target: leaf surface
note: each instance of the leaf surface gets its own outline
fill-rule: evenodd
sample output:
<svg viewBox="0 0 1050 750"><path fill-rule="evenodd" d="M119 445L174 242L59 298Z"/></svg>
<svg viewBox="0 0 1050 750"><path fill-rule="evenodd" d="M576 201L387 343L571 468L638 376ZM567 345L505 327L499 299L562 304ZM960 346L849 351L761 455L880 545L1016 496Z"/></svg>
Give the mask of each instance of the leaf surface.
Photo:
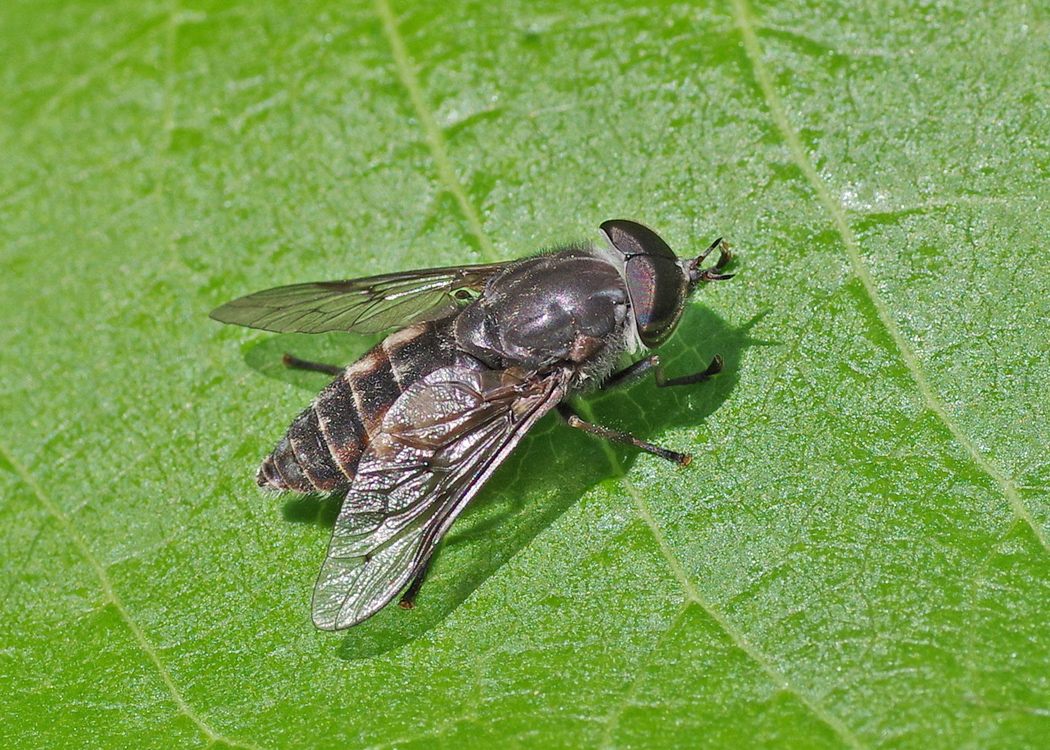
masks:
<svg viewBox="0 0 1050 750"><path fill-rule="evenodd" d="M871 2L674 4L617 2L144 3L8 3L0 12L0 320L0 565L4 571L0 661L0 745L16 747L688 747L1037 747L1050 732L1050 481L1048 220L1050 17L1043 6L965 1L927 6ZM275 335L216 325L206 314L222 302L269 286L511 258L588 235L606 218L647 222L683 256L724 235L737 250L736 279L706 288L662 353L672 375L694 372L721 353L727 371L705 387L658 391L647 381L584 405L595 420L696 456L686 470L542 421L453 530L412 613L393 608L340 636L311 628L307 606L334 512L331 502L261 495L252 482L255 466L325 378L281 371L280 353L349 363L376 338Z"/></svg>

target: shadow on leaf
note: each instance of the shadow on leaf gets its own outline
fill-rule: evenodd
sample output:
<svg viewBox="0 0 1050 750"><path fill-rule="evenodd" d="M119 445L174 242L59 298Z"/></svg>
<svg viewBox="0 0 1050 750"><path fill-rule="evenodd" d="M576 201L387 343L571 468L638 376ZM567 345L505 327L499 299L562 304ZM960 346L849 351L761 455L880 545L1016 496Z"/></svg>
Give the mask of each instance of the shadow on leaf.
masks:
<svg viewBox="0 0 1050 750"><path fill-rule="evenodd" d="M338 654L347 660L366 658L396 649L414 640L442 622L461 602L596 484L619 474L620 467L611 465L598 439L567 427L550 413L533 429L454 526L443 543L412 612L390 605L369 620L348 630ZM765 343L751 339L748 333L761 316L734 330L708 309L695 304L688 308L675 336L659 350L669 378L703 370L715 354L723 356L724 371L711 381L697 385L658 389L650 376L623 389L586 396L597 422L659 443L660 435L671 429L699 425L725 401L736 386L744 349ZM285 351L305 359L334 363L354 361L377 340L342 334L311 336L292 334L275 337L247 351L245 361L260 373L316 392L328 379L324 374L290 370L279 363ZM333 526L341 504L341 497L297 496L285 502L283 514L287 521ZM613 444L623 470L628 470L639 453L634 448ZM689 451L692 446L670 445L672 449ZM668 463L667 471L681 470Z"/></svg>

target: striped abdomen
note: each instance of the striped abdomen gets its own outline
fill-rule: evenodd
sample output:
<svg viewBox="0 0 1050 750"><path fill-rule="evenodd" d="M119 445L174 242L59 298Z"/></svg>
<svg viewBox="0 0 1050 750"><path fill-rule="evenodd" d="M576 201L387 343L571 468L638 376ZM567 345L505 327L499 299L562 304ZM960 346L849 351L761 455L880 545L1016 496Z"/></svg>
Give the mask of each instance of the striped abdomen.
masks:
<svg viewBox="0 0 1050 750"><path fill-rule="evenodd" d="M451 328L447 320L415 324L390 335L358 361L348 367L317 395L312 404L293 421L286 434L263 462L257 474L258 484L269 489L327 493L344 492L349 489L361 456L388 409L407 387L432 371L453 363L454 351Z"/></svg>

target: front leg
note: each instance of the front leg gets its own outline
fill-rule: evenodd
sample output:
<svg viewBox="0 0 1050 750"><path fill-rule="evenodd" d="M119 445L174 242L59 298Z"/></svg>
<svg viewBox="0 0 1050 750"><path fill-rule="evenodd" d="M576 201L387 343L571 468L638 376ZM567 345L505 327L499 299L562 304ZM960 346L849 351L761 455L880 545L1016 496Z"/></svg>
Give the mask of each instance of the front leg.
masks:
<svg viewBox="0 0 1050 750"><path fill-rule="evenodd" d="M657 354L652 354L611 375L601 386L601 391L622 386L640 378L650 370L653 370L657 387L688 385L703 382L722 371L724 363L721 357L716 355L703 371L690 375L673 378L667 378ZM596 436L633 446L645 452L655 455L686 467L691 462L691 455L672 451L635 438L629 433L615 430L584 421L569 404L563 403L556 408L570 427L582 430Z"/></svg>
<svg viewBox="0 0 1050 750"><path fill-rule="evenodd" d="M657 387L688 385L704 382L722 371L724 364L723 360L720 356L716 355L706 369L695 374L674 378L667 378L663 366L660 362L658 355L652 354L611 375L601 386L602 391L622 386L638 379L650 370L654 370L654 377Z"/></svg>

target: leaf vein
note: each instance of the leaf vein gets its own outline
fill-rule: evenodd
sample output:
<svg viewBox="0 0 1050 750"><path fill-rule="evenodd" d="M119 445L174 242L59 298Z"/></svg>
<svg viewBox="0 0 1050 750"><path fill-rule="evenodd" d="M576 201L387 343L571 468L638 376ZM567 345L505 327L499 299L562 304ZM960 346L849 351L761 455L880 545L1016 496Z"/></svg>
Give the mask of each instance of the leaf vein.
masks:
<svg viewBox="0 0 1050 750"><path fill-rule="evenodd" d="M686 602L669 622L667 627L656 640L648 654L639 666L634 678L623 693L620 699L606 717L605 722L605 728L601 741L598 746L600 750L613 747L613 735L619 724L622 715L637 696L646 675L646 670L660 650L664 643L674 632L681 622L692 602Z"/></svg>
<svg viewBox="0 0 1050 750"><path fill-rule="evenodd" d="M879 294L869 271L862 258L857 240L849 223L844 206L835 198L807 155L796 130L791 125L785 108L774 87L773 80L763 61L763 56L747 0L731 0L732 9L757 80L776 126L785 140L792 159L806 178L831 216L833 225L841 238L852 269L898 352L928 410L940 421L977 466L998 485L1015 516L1025 522L1035 535L1043 549L1050 553L1050 541L1023 501L1014 482L983 454L951 416L934 391L920 365L919 360L891 314L886 303Z"/></svg>
<svg viewBox="0 0 1050 750"><path fill-rule="evenodd" d="M10 599L15 589L23 578L35 552L38 543L41 538L48 523L48 519L46 517L39 525L35 534L32 539L16 570L12 570L9 584L4 595L0 600L5 606Z"/></svg>
<svg viewBox="0 0 1050 750"><path fill-rule="evenodd" d="M613 471L630 497L637 512L648 528L660 552L687 599L701 607L718 625L734 644L760 668L781 691L792 694L818 719L830 728L851 748L864 747L843 722L793 682L762 653L721 613L701 595L688 576L668 543L667 538L648 505L625 471L609 442L602 440L601 444ZM587 403L579 403L578 408L590 422L594 420Z"/></svg>
<svg viewBox="0 0 1050 750"><path fill-rule="evenodd" d="M390 46L397 73L408 94L413 107L418 115L441 185L453 195L481 249L483 255L489 262L499 261L499 255L483 228L479 214L471 203L462 184L456 174L449 156L445 137L424 97L421 85L399 29L396 18L387 0L376 0L375 8Z"/></svg>
<svg viewBox="0 0 1050 750"><path fill-rule="evenodd" d="M221 743L250 750L259 750L258 746L235 741L213 729L199 717L184 699L171 674L161 660L157 651L149 641L139 624L133 619L114 587L113 583L101 562L91 550L83 536L78 532L69 515L53 502L33 475L13 454L4 442L0 440L0 454L13 468L16 474L30 489L48 514L55 519L93 571L98 580L106 600L116 610L131 632L134 639L156 669L181 714L191 721L207 738L212 744Z"/></svg>

